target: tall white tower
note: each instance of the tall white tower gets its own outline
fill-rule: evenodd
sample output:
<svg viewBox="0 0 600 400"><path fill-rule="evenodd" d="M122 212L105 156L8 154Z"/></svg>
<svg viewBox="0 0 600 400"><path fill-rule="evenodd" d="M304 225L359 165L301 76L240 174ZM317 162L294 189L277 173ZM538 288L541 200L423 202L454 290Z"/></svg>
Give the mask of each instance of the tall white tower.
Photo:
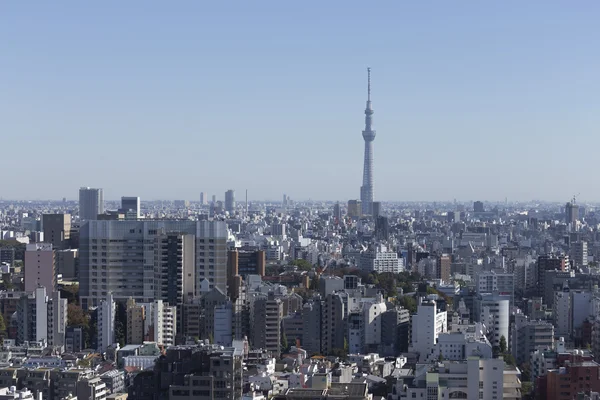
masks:
<svg viewBox="0 0 600 400"><path fill-rule="evenodd" d="M374 161L373 148L373 144L376 134L375 130L373 130L373 120L372 116L374 112L371 103L371 89L370 68L368 68L368 97L365 112L365 129L362 133L365 143L363 177L363 182L361 189L362 215L372 215L372 210L374 197L373 176L373 165Z"/></svg>

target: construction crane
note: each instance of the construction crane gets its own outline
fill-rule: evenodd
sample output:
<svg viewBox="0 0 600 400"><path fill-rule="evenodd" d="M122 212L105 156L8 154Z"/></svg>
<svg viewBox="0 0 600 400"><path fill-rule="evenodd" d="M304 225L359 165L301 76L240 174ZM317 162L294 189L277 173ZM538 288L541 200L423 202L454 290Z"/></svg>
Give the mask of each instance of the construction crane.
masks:
<svg viewBox="0 0 600 400"><path fill-rule="evenodd" d="M578 194L573 195L572 202L572 204L576 204L576 199L580 194L581 193L576 193Z"/></svg>

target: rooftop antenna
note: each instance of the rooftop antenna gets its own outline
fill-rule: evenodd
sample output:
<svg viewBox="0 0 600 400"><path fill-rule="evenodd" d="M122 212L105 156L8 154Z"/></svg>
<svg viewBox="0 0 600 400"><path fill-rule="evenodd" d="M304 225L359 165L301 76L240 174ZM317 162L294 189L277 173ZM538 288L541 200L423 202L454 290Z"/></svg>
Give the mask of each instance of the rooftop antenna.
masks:
<svg viewBox="0 0 600 400"><path fill-rule="evenodd" d="M371 97L371 68L369 67L367 68L368 74L368 101L370 101L371 100L370 95Z"/></svg>
<svg viewBox="0 0 600 400"><path fill-rule="evenodd" d="M245 212L247 218L248 216L248 191L246 188L245 195Z"/></svg>

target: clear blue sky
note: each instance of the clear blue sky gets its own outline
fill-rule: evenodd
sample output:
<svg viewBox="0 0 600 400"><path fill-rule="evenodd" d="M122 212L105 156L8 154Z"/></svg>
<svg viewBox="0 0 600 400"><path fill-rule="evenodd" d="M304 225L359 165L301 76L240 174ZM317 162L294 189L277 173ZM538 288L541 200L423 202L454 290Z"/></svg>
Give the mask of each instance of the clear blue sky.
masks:
<svg viewBox="0 0 600 400"><path fill-rule="evenodd" d="M375 128L375 198L380 200L523 199L567 200L580 191L582 200L600 200L597 154L600 143L600 4L596 1L564 2L542 1L371 1L277 1L115 1L3 2L0 8L0 141L3 169L2 198L76 198L80 186L103 187L107 199L136 194L145 199L197 199L201 190L222 198L225 189L236 188L239 198L247 187L251 199L280 199L283 192L297 199L358 199L362 176L364 111L366 94L366 66L372 67Z"/></svg>

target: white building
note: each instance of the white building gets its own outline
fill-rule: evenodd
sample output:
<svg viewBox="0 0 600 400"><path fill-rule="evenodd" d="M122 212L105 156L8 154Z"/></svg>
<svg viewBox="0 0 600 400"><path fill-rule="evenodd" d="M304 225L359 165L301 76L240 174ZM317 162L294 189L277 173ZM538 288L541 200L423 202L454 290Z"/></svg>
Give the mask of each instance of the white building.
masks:
<svg viewBox="0 0 600 400"><path fill-rule="evenodd" d="M116 305L113 298L112 293L109 292L105 299L101 301L97 310L98 316L97 321L98 337L97 350L102 353L106 351L107 347L115 343L115 325Z"/></svg>
<svg viewBox="0 0 600 400"><path fill-rule="evenodd" d="M439 334L447 331L447 311L438 311L436 302L432 300L427 300L421 302L418 306L417 313L412 316L412 336L411 340L410 351L418 352L422 360L426 359L427 355L431 353L437 341Z"/></svg>
<svg viewBox="0 0 600 400"><path fill-rule="evenodd" d="M363 318L364 340L364 345L369 346L378 346L381 342L381 326L382 314L387 310L386 303L384 302L382 297L380 297L377 302L367 303L363 303Z"/></svg>
<svg viewBox="0 0 600 400"><path fill-rule="evenodd" d="M157 300L152 303L144 304L146 314L145 327L145 331L150 333L151 339L157 343L166 347L175 345L176 329L176 306L170 306L161 300Z"/></svg>
<svg viewBox="0 0 600 400"><path fill-rule="evenodd" d="M497 293L504 296L510 296L510 303L512 306L514 299L514 275L511 273L498 273L492 271L488 272L481 272L475 276L476 284L476 292L478 295L486 293Z"/></svg>
<svg viewBox="0 0 600 400"><path fill-rule="evenodd" d="M64 347L65 341L65 335L67 320L67 299L60 299L60 292L53 292L50 299L46 294L46 288L40 287L33 292L25 294L21 296L17 305L17 343L21 344L25 342L46 342L51 346Z"/></svg>
<svg viewBox="0 0 600 400"><path fill-rule="evenodd" d="M475 298L475 318L487 327L489 334L489 339L493 347L498 347L502 336L505 338L507 346L509 341L509 323L510 309L509 305L510 301L508 296L501 296L494 294L484 294Z"/></svg>
<svg viewBox="0 0 600 400"><path fill-rule="evenodd" d="M441 356L444 360L459 361L474 357L488 359L493 357L493 351L492 346L485 335L484 328L481 323L475 323L464 327L463 331L459 332L447 332L439 334L437 342L434 347L432 352L428 356L427 361L434 362L438 360Z"/></svg>
<svg viewBox="0 0 600 400"><path fill-rule="evenodd" d="M390 251L383 245L380 245L376 247L362 252L359 261L359 268L369 272L374 271L380 273L392 273L396 274L401 272L403 269L403 265L396 252Z"/></svg>

